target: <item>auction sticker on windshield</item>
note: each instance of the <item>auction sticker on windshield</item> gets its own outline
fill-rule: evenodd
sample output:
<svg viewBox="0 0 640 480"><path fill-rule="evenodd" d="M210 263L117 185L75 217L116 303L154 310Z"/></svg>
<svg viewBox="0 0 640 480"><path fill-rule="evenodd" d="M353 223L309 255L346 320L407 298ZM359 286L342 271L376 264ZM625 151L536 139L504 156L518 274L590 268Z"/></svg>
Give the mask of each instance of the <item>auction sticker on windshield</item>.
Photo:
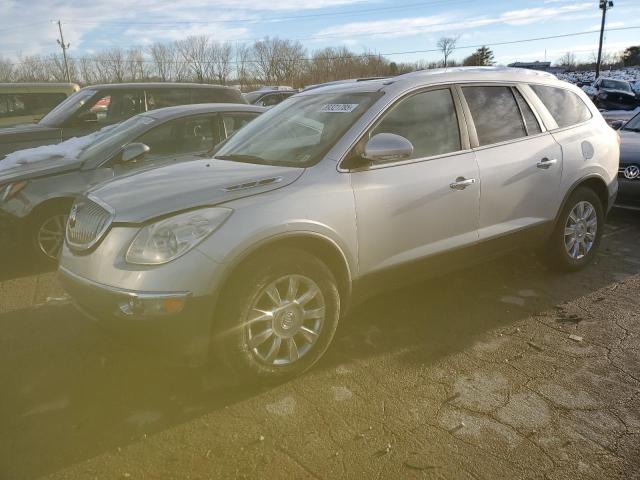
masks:
<svg viewBox="0 0 640 480"><path fill-rule="evenodd" d="M354 111L360 104L325 104L320 108L320 112L327 113L349 113Z"/></svg>

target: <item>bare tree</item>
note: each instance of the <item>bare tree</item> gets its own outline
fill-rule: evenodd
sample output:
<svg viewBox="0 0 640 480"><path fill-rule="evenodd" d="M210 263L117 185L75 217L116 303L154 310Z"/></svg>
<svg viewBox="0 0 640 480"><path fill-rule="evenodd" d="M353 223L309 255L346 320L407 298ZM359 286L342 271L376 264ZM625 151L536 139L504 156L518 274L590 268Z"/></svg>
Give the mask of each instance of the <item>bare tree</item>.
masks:
<svg viewBox="0 0 640 480"><path fill-rule="evenodd" d="M568 70L574 70L577 65L576 55L572 52L567 52L558 59L556 63L560 66Z"/></svg>
<svg viewBox="0 0 640 480"><path fill-rule="evenodd" d="M9 82L13 80L14 76L14 65L10 60L0 57L0 82Z"/></svg>
<svg viewBox="0 0 640 480"><path fill-rule="evenodd" d="M177 48L188 67L193 73L197 82L204 83L209 77L210 67L209 48L209 37L202 35L197 36L190 36L183 40L176 42Z"/></svg>
<svg viewBox="0 0 640 480"><path fill-rule="evenodd" d="M210 64L212 73L217 79L219 84L226 85L232 70L231 66L233 50L231 44L225 43L211 42L208 49L209 51Z"/></svg>
<svg viewBox="0 0 640 480"><path fill-rule="evenodd" d="M448 65L448 59L455 49L459 36L453 37L442 37L438 40L437 45L438 49L442 52L443 58L443 66L446 68Z"/></svg>
<svg viewBox="0 0 640 480"><path fill-rule="evenodd" d="M236 77L241 89L253 82L252 78L253 66L251 60L252 50L247 45L239 43L235 47Z"/></svg>

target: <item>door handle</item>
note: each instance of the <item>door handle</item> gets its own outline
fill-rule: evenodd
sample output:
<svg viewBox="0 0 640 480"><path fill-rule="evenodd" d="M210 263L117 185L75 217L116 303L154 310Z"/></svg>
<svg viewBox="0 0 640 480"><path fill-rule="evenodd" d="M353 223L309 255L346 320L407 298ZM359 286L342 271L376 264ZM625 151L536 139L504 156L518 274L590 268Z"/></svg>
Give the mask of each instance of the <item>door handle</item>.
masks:
<svg viewBox="0 0 640 480"><path fill-rule="evenodd" d="M458 177L455 182L454 182L449 185L451 189L458 190L463 190L472 185L477 181L473 178L469 179L465 179L464 177Z"/></svg>
<svg viewBox="0 0 640 480"><path fill-rule="evenodd" d="M559 161L556 159L549 159L545 157L545 158L538 162L536 166L541 169L548 169L553 165L554 165Z"/></svg>

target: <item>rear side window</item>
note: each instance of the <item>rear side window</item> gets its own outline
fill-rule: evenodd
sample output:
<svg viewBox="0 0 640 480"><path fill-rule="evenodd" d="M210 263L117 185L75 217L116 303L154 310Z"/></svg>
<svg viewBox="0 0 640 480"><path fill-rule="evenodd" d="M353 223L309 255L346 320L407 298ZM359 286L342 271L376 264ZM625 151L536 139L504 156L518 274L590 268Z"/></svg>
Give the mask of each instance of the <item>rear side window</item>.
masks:
<svg viewBox="0 0 640 480"><path fill-rule="evenodd" d="M47 113L66 98L65 93L18 93L14 94L0 94L0 117L8 117L24 115L43 115Z"/></svg>
<svg viewBox="0 0 640 480"><path fill-rule="evenodd" d="M247 102L244 98L239 90L228 88L219 88L213 89L201 88L192 90L192 103L237 103L246 104Z"/></svg>
<svg viewBox="0 0 640 480"><path fill-rule="evenodd" d="M521 112L524 119L526 128L529 135L535 135L541 133L541 129L539 124L531 108L522 95L519 91L514 89L514 93L519 107L520 107Z"/></svg>
<svg viewBox="0 0 640 480"><path fill-rule="evenodd" d="M371 133L371 137L379 133L391 133L405 137L413 144L414 148L413 158L422 158L449 153L461 150L460 132L454 103L449 89L442 89L416 94L402 101L388 112Z"/></svg>
<svg viewBox="0 0 640 480"><path fill-rule="evenodd" d="M531 85L531 87L538 96L553 117L560 128L571 126L589 120L592 115L585 103L574 93L564 89L556 87L537 85Z"/></svg>
<svg viewBox="0 0 640 480"><path fill-rule="evenodd" d="M506 86L472 86L463 88L464 95L472 115L480 145L487 145L520 138L527 136L521 114L511 88Z"/></svg>

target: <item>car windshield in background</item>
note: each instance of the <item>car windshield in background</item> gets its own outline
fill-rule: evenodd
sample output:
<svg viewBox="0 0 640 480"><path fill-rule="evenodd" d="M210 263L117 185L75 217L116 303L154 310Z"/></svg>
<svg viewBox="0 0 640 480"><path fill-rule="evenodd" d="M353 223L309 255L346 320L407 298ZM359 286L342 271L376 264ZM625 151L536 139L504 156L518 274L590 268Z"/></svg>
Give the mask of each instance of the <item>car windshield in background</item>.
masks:
<svg viewBox="0 0 640 480"><path fill-rule="evenodd" d="M77 92L66 99L41 119L39 123L49 126L59 126L67 119L87 103L88 100L95 95L96 90L85 89Z"/></svg>
<svg viewBox="0 0 640 480"><path fill-rule="evenodd" d="M292 98L263 114L232 137L216 154L216 158L255 163L303 167L315 164L374 102L379 98L381 93L342 93L307 95Z"/></svg>
<svg viewBox="0 0 640 480"><path fill-rule="evenodd" d="M611 80L603 80L601 84L601 88L607 89L624 91L631 92L631 88L629 83L623 81Z"/></svg>
<svg viewBox="0 0 640 480"><path fill-rule="evenodd" d="M264 94L264 92L252 92L250 93L244 94L244 96L247 102L251 104L257 100L260 96Z"/></svg>
<svg viewBox="0 0 640 480"><path fill-rule="evenodd" d="M637 114L624 125L623 130L631 131L640 132L640 114Z"/></svg>
<svg viewBox="0 0 640 480"><path fill-rule="evenodd" d="M82 162L94 158L102 160L107 156L116 152L119 148L135 139L150 128L156 121L152 116L144 114L136 116L114 126L104 128L96 133L90 135L95 136L92 142L83 150L79 157Z"/></svg>

